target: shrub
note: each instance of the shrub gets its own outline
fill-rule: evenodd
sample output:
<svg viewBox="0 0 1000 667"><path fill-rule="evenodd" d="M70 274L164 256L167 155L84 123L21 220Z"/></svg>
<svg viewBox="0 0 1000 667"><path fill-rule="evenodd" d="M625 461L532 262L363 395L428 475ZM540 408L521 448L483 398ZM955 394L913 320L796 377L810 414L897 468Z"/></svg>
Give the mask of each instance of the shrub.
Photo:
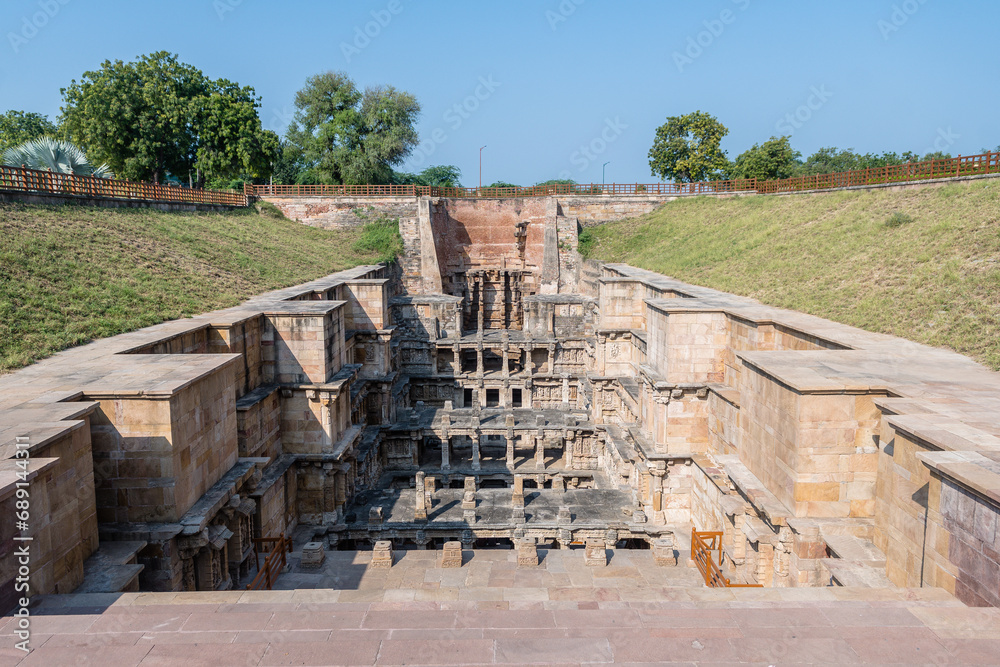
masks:
<svg viewBox="0 0 1000 667"><path fill-rule="evenodd" d="M889 216L884 223L886 227L894 228L913 222L914 218L907 214L899 212L895 212Z"/></svg>
<svg viewBox="0 0 1000 667"><path fill-rule="evenodd" d="M256 211L262 216L274 219L286 219L286 217L280 209L273 203L265 201L260 201L255 204Z"/></svg>
<svg viewBox="0 0 1000 667"><path fill-rule="evenodd" d="M596 237L592 233L590 229L585 228L578 234L578 252L584 257L588 257L595 246L597 241Z"/></svg>
<svg viewBox="0 0 1000 667"><path fill-rule="evenodd" d="M361 253L372 253L378 255L379 261L392 262L400 255L403 249L402 239L399 230L398 219L380 218L374 221L365 223L361 230L361 234L354 246L355 251Z"/></svg>

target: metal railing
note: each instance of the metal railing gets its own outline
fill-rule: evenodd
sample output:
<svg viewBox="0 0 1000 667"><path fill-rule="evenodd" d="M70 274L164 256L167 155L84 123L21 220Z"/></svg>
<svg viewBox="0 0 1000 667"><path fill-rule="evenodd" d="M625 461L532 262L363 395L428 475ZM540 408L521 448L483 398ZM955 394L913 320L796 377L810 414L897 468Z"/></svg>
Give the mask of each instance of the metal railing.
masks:
<svg viewBox="0 0 1000 667"><path fill-rule="evenodd" d="M292 542L282 533L279 537L261 538L254 538L257 574L251 583L246 586L246 590L271 590L275 581L287 564L286 553L292 551ZM266 553L263 568L260 563L260 556L261 552Z"/></svg>
<svg viewBox="0 0 1000 667"><path fill-rule="evenodd" d="M722 562L722 539L723 533L719 531L698 531L692 528L691 543L691 552L692 558L703 576L706 586L730 588L739 587L762 587L762 584L735 584L722 574L720 567ZM713 557L713 552L717 553L717 557Z"/></svg>
<svg viewBox="0 0 1000 667"><path fill-rule="evenodd" d="M411 197L424 196L458 198L513 198L564 195L667 195L702 194L753 191L756 185L756 179L743 180L698 182L694 183L614 184L553 184L524 187L448 187L409 185L259 185L247 186L247 194L258 197L269 196L391 197Z"/></svg>
<svg viewBox="0 0 1000 667"><path fill-rule="evenodd" d="M144 182L83 176L0 165L0 191L8 191L42 194L48 194L179 203L213 204L244 207L248 205L247 192L232 190L199 190L173 185L162 185Z"/></svg>
<svg viewBox="0 0 1000 667"><path fill-rule="evenodd" d="M1000 172L1000 152L988 152L979 155L915 162L871 168L759 182L756 189L759 194L770 194L783 192L876 185L933 179L973 176Z"/></svg>
<svg viewBox="0 0 1000 667"><path fill-rule="evenodd" d="M254 198L300 196L354 197L398 197L507 198L588 195L683 195L745 193L768 194L875 185L1000 173L1000 152L988 152L983 154L768 181L753 179L683 183L550 184L525 187L492 187L474 188L407 185L245 185L243 190L198 190L175 185L161 185L144 182L73 175L18 167L0 166L0 191L4 191L179 203L213 204L246 207Z"/></svg>
<svg viewBox="0 0 1000 667"><path fill-rule="evenodd" d="M468 198L508 198L585 195L682 195L744 193L769 194L810 190L860 186L1000 173L1000 152L988 152L983 154L824 174L765 181L754 179L685 183L619 184L554 184L523 187L501 187L463 188L409 185L246 185L246 194L253 197L316 196L345 197L413 197L422 196Z"/></svg>

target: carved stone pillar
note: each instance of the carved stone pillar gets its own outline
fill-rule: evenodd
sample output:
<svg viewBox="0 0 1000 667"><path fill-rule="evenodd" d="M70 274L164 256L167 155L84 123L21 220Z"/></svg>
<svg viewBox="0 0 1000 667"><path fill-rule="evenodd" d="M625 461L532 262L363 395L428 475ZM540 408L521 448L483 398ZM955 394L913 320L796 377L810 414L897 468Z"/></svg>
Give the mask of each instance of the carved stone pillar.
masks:
<svg viewBox="0 0 1000 667"><path fill-rule="evenodd" d="M605 348L607 341L607 335L603 333L597 333L596 362L596 371L598 375L606 375Z"/></svg>
<svg viewBox="0 0 1000 667"><path fill-rule="evenodd" d="M554 366L556 345L554 343L550 343L547 347L547 374L552 375L555 373Z"/></svg>
<svg viewBox="0 0 1000 667"><path fill-rule="evenodd" d="M545 470L544 437L536 437L535 464L537 470Z"/></svg>
<svg viewBox="0 0 1000 667"><path fill-rule="evenodd" d="M414 521L420 522L427 521L425 486L425 473L421 471L416 472L415 489L415 504Z"/></svg>
<svg viewBox="0 0 1000 667"><path fill-rule="evenodd" d="M336 490L336 473L333 469L335 465L331 462L327 462L323 464L323 494L322 517L324 523L336 523L338 518L337 513Z"/></svg>
<svg viewBox="0 0 1000 667"><path fill-rule="evenodd" d="M475 470L481 470L481 442L486 436L482 434L477 434L473 436L472 443L472 468Z"/></svg>
<svg viewBox="0 0 1000 667"><path fill-rule="evenodd" d="M512 506L516 506L524 507L523 475L515 474L513 477L512 500Z"/></svg>
<svg viewBox="0 0 1000 667"><path fill-rule="evenodd" d="M652 471L651 505L653 511L652 520L654 524L662 525L665 521L663 498L663 488L666 475L666 469L659 467L665 463L657 460L657 468Z"/></svg>
<svg viewBox="0 0 1000 667"><path fill-rule="evenodd" d="M342 520L344 513L344 506L346 502L346 484L345 473L342 471L334 471L335 503L336 519L338 523Z"/></svg>
<svg viewBox="0 0 1000 667"><path fill-rule="evenodd" d="M459 343L454 343L452 347L454 358L453 376L459 376L461 372L461 349Z"/></svg>
<svg viewBox="0 0 1000 667"><path fill-rule="evenodd" d="M562 376L562 402L567 408L568 406L570 397L569 386L569 374L564 373Z"/></svg>
<svg viewBox="0 0 1000 667"><path fill-rule="evenodd" d="M446 428L442 433L441 452L441 464L442 470L450 470L450 455L451 445L449 432Z"/></svg>
<svg viewBox="0 0 1000 667"><path fill-rule="evenodd" d="M477 368L476 373L477 377L482 378L484 373L484 346L481 340L477 342L476 350L477 360Z"/></svg>
<svg viewBox="0 0 1000 667"><path fill-rule="evenodd" d="M509 347L507 343L504 343L502 350L502 370L501 374L504 379L509 378Z"/></svg>

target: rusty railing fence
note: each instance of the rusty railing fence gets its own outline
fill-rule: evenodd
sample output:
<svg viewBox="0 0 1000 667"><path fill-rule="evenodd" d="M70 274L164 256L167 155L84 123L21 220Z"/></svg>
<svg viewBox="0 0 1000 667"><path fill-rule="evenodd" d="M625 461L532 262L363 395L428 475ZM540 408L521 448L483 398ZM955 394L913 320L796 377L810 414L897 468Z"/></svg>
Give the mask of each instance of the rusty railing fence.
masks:
<svg viewBox="0 0 1000 667"><path fill-rule="evenodd" d="M66 174L0 165L0 191L181 203L210 204L246 207L256 198L271 196L394 197L510 198L585 195L684 195L742 193L771 194L897 183L1000 173L1000 152L995 151L982 154L833 173L765 181L751 179L686 183L620 184L554 184L525 187L491 187L475 188L404 185L245 185L243 190L200 190L179 186Z"/></svg>
<svg viewBox="0 0 1000 667"><path fill-rule="evenodd" d="M275 581L287 564L286 554L292 550L292 541L282 533L279 537L254 538L257 574L251 583L246 586L246 590L271 590ZM266 553L263 567L261 567L260 556L261 552Z"/></svg>
<svg viewBox="0 0 1000 667"><path fill-rule="evenodd" d="M200 190L174 185L161 185L145 182L83 176L0 165L0 191L47 194L177 203L213 204L244 207L248 205L247 192L235 190Z"/></svg>
<svg viewBox="0 0 1000 667"><path fill-rule="evenodd" d="M691 542L691 556L702 575L708 587L732 588L753 587L762 587L762 584L739 584L733 583L721 573L722 553L722 539L723 533L719 531L698 531L692 527ZM713 552L718 555L713 557Z"/></svg>

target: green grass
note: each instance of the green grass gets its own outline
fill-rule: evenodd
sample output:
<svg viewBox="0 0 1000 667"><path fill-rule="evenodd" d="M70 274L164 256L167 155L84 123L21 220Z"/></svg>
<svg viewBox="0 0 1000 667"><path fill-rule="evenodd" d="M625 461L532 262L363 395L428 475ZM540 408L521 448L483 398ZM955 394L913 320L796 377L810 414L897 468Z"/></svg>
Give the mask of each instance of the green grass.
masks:
<svg viewBox="0 0 1000 667"><path fill-rule="evenodd" d="M258 293L300 283L363 263L375 263L391 254L378 241L359 243L370 232L320 230L288 220L273 206L229 213L169 213L143 209L107 209L71 206L32 206L0 204L0 372L7 372L65 348L172 319L235 305ZM388 234L380 229L379 239Z"/></svg>
<svg viewBox="0 0 1000 667"><path fill-rule="evenodd" d="M353 245L354 251L360 254L367 254L377 256L381 261L392 262L403 252L403 244L399 229L398 219L380 219L375 221L366 223L361 227L359 236Z"/></svg>
<svg viewBox="0 0 1000 667"><path fill-rule="evenodd" d="M1000 180L991 181L892 191L844 192L810 195L738 197L722 200L705 197L672 201L649 215L590 228L580 250L590 258L627 263L662 273L684 281L755 298L767 304L797 310L858 327L957 351L1000 371Z"/></svg>

